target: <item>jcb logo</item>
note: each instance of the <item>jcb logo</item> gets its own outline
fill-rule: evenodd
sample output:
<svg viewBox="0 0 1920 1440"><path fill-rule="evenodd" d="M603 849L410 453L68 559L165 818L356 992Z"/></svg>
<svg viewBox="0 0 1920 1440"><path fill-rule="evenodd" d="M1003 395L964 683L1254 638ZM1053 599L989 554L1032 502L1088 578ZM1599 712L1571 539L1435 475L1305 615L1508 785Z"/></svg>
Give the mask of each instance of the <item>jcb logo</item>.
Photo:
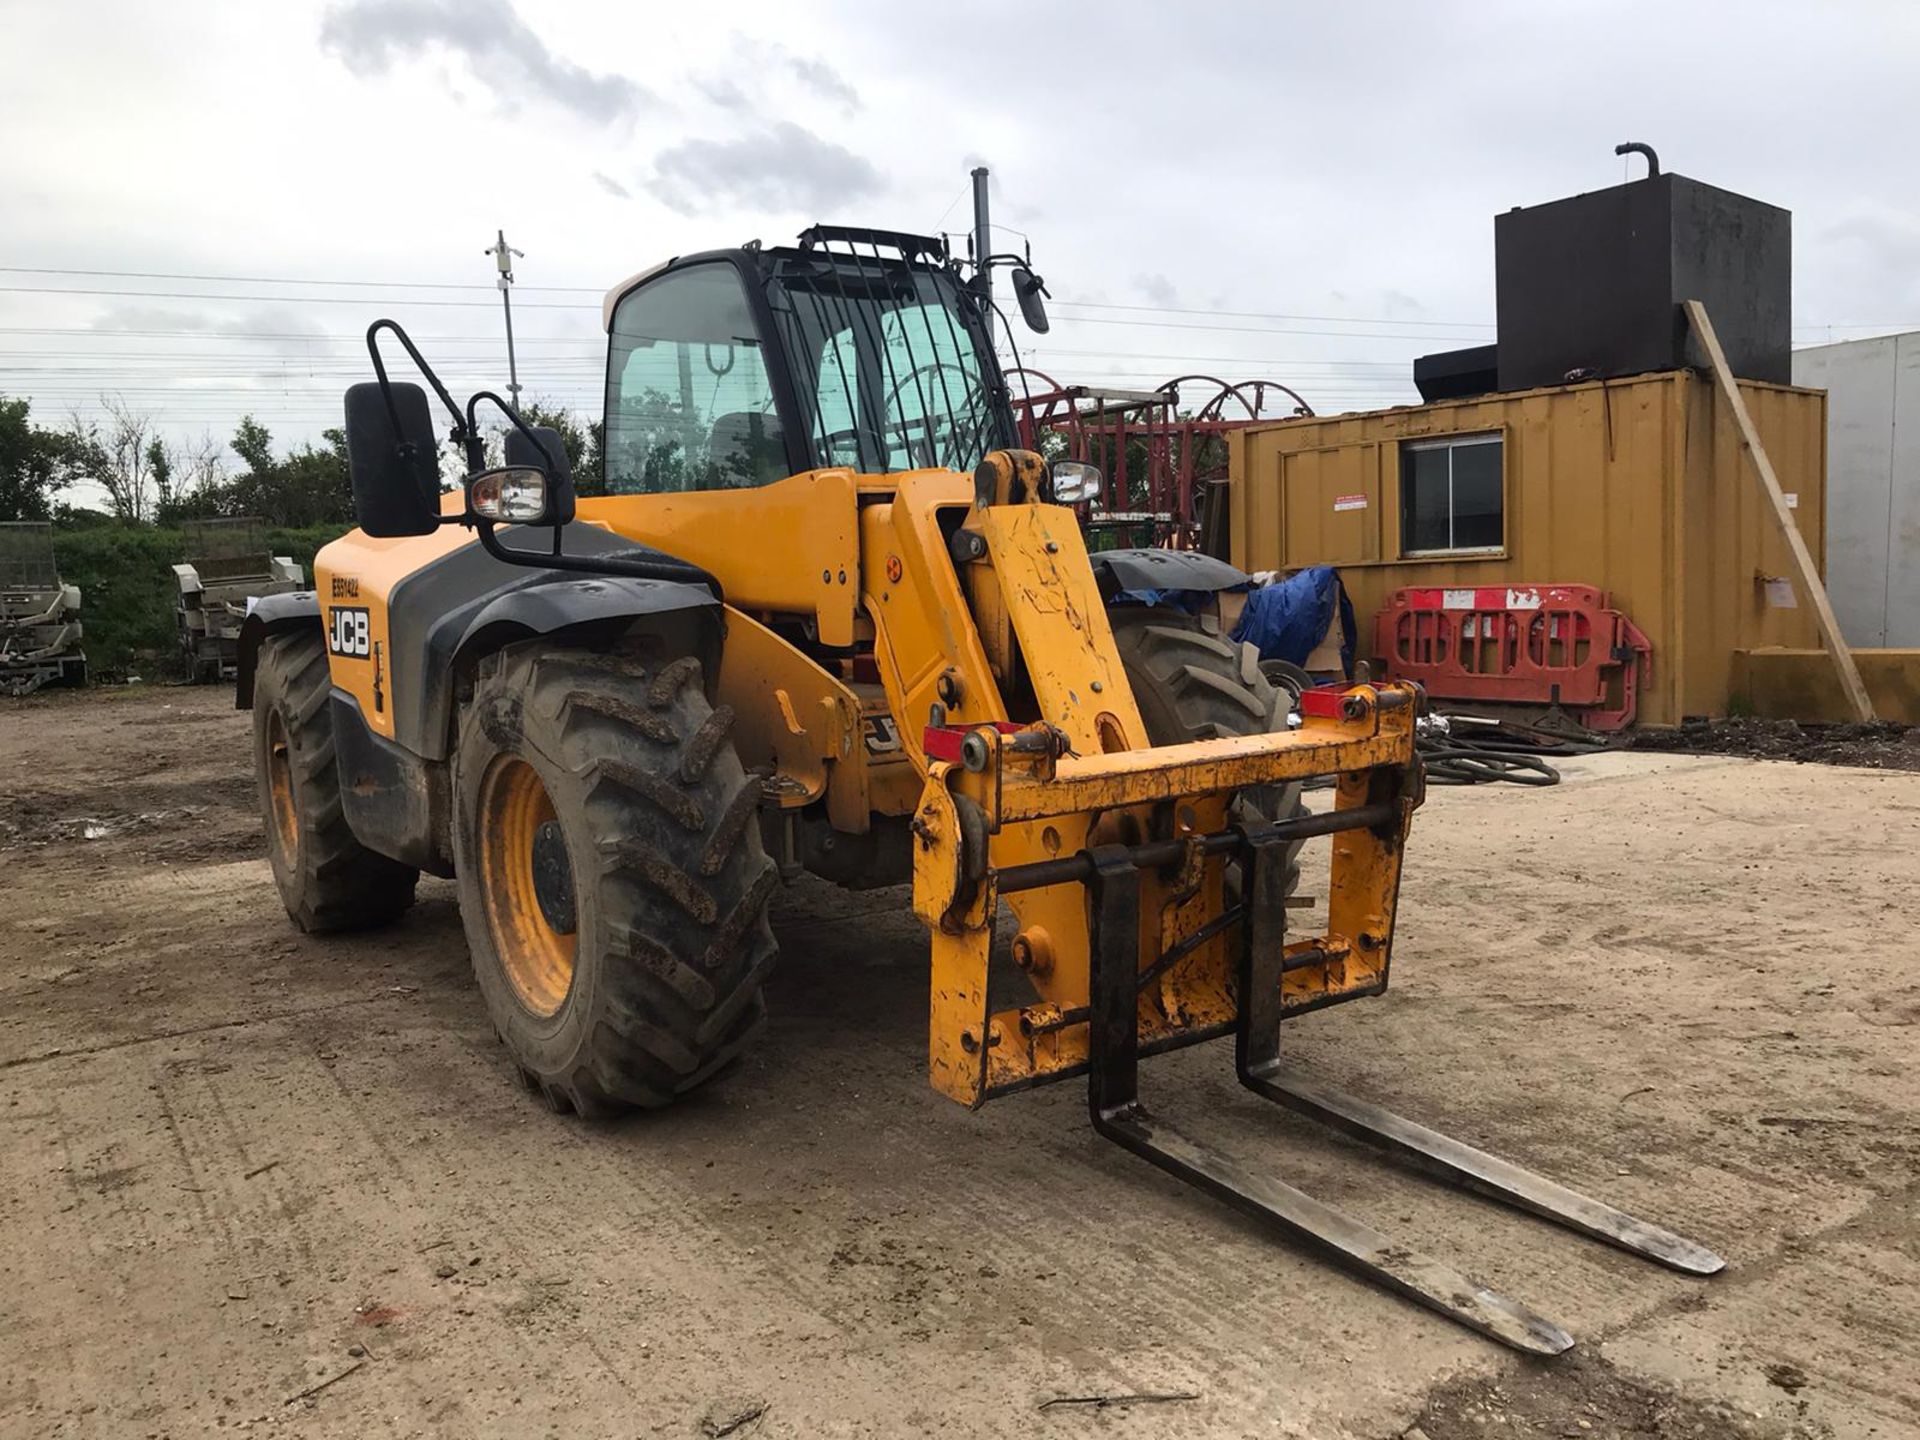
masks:
<svg viewBox="0 0 1920 1440"><path fill-rule="evenodd" d="M371 653L369 611L363 608L336 607L332 609L328 637L329 649L333 654L353 658L365 658Z"/></svg>

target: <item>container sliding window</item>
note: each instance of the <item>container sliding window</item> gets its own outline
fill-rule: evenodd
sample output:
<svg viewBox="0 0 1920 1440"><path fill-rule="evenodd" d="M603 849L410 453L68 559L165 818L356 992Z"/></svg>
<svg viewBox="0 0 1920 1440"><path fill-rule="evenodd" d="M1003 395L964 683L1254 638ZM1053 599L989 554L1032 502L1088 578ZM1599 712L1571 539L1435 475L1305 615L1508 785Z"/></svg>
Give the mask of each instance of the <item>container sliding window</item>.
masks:
<svg viewBox="0 0 1920 1440"><path fill-rule="evenodd" d="M1503 437L1499 434L1482 434L1406 443L1401 446L1401 550L1407 556L1497 551L1504 545Z"/></svg>

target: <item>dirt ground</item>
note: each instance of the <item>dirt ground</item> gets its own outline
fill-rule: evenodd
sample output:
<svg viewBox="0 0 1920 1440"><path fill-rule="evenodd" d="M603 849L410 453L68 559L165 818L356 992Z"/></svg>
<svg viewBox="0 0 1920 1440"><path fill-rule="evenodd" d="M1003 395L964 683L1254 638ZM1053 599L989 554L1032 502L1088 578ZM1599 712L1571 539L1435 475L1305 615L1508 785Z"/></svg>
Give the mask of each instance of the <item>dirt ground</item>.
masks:
<svg viewBox="0 0 1920 1440"><path fill-rule="evenodd" d="M1738 717L1714 720L1690 720L1680 726L1642 731L1632 737L1631 749L1680 753L1731 755L1868 768L1920 771L1920 729L1888 721L1865 724L1803 724L1790 720Z"/></svg>
<svg viewBox="0 0 1920 1440"><path fill-rule="evenodd" d="M1499 786L1436 793L1415 827L1391 995L1292 1022L1294 1053L1336 1082L1672 1225L1729 1257L1724 1275L1691 1280L1407 1173L1238 1089L1219 1045L1147 1061L1148 1101L1233 1152L1543 1310L1582 1342L1559 1362L1530 1363L1287 1246L1092 1135L1073 1084L962 1112L924 1084L925 943L898 892L849 897L809 883L776 902L783 953L765 1042L729 1081L678 1110L599 1127L553 1117L517 1086L471 983L450 883L434 881L389 932L310 941L285 922L260 853L245 728L227 690L158 689L33 698L0 712L0 1435L889 1436L1879 1436L1920 1434L1920 775L1645 752L1580 757L1549 791Z"/></svg>

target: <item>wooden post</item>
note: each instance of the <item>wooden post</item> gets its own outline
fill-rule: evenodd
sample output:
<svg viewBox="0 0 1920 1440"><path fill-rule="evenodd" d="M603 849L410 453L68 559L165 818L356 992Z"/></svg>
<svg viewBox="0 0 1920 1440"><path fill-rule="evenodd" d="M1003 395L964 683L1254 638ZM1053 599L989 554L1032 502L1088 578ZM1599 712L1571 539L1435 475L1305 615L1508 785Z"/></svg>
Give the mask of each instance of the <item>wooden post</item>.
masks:
<svg viewBox="0 0 1920 1440"><path fill-rule="evenodd" d="M1787 505L1783 492L1702 302L1689 299L1683 303L1689 323L1704 349L1720 390L1731 409L1746 456L1750 460L1794 560L1798 588L1814 612L1822 640L1832 660L1844 695L1858 720L1871 723L1877 716L1850 650L1840 630L1818 570Z"/></svg>

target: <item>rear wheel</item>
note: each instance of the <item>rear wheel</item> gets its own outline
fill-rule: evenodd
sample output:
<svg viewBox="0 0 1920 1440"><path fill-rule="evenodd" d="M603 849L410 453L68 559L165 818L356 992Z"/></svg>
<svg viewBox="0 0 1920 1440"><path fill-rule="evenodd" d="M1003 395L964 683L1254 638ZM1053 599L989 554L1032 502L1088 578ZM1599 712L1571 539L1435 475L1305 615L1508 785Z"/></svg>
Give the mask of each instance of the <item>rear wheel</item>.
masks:
<svg viewBox="0 0 1920 1440"><path fill-rule="evenodd" d="M591 1116L669 1103L715 1075L742 1054L765 1018L761 988L776 954L765 911L778 874L763 848L756 822L760 785L744 771L728 738L733 713L707 704L696 659L679 658L648 672L632 659L529 642L484 661L460 725L454 765L455 865L473 967L497 1030L523 1075L556 1108Z"/></svg>
<svg viewBox="0 0 1920 1440"><path fill-rule="evenodd" d="M255 678L253 712L256 770L271 868L287 913L304 932L363 928L393 920L412 904L419 871L367 849L354 835L343 813L329 706L331 689L325 647L317 630L268 636L261 644Z"/></svg>
<svg viewBox="0 0 1920 1440"><path fill-rule="evenodd" d="M1121 607L1109 612L1118 651L1151 742L1156 746L1285 729L1298 698L1290 688L1273 684L1262 671L1255 648L1226 639L1213 618L1148 607ZM1235 818L1245 823L1276 820L1304 813L1299 784L1247 788L1234 797ZM1289 849L1287 891L1291 894L1298 881L1298 842Z"/></svg>

